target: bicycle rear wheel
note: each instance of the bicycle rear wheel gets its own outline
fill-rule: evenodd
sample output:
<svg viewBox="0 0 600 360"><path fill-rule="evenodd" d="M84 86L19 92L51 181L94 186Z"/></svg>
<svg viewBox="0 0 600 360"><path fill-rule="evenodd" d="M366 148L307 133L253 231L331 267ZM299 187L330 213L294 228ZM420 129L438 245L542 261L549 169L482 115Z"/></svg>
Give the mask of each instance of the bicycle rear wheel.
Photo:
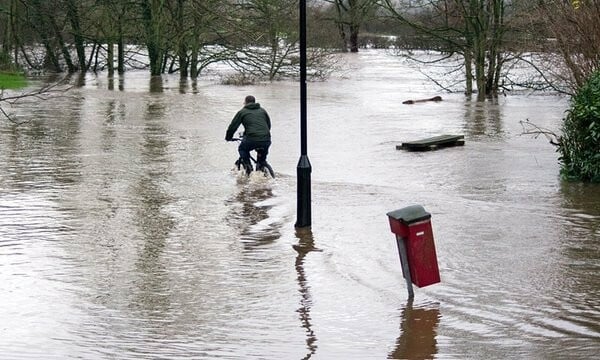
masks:
<svg viewBox="0 0 600 360"><path fill-rule="evenodd" d="M257 170L258 170L262 171L265 177L268 177L275 178L275 174L272 168L268 163L264 163L264 164L259 165Z"/></svg>
<svg viewBox="0 0 600 360"><path fill-rule="evenodd" d="M248 164L242 161L241 157L240 159L239 159L235 162L235 166L236 166L238 171L243 170L246 175L249 176L253 170L253 168L251 164Z"/></svg>

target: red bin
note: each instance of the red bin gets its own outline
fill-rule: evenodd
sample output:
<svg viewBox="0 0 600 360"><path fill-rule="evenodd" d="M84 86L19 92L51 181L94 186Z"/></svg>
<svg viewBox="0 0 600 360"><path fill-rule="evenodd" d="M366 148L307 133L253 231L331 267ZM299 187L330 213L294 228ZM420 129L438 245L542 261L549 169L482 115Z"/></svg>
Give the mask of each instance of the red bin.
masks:
<svg viewBox="0 0 600 360"><path fill-rule="evenodd" d="M411 280L417 287L423 287L440 282L440 278L435 247L431 223L431 214L427 213L423 207L419 205L413 205L387 213L392 231L396 236L398 240L404 241L407 259Z"/></svg>

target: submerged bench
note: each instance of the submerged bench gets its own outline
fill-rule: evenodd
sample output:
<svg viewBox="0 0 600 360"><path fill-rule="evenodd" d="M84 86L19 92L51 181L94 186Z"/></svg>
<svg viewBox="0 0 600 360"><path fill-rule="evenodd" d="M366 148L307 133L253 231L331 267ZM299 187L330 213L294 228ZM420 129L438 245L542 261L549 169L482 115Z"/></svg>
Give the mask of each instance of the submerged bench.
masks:
<svg viewBox="0 0 600 360"><path fill-rule="evenodd" d="M402 143L401 145L397 145L395 149L399 150L403 149L411 151L425 151L432 150L445 147L460 146L464 145L464 135L442 135L433 137L415 141L407 142Z"/></svg>

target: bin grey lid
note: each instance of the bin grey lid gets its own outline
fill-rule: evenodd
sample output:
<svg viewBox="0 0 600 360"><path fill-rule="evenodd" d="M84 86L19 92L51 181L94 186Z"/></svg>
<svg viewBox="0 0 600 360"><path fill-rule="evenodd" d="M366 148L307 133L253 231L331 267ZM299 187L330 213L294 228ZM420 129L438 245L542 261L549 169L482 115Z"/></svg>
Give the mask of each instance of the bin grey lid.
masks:
<svg viewBox="0 0 600 360"><path fill-rule="evenodd" d="M431 214L425 211L425 209L420 205L413 205L407 207L395 210L387 213L387 216L400 221L407 225L413 223L429 219L431 218Z"/></svg>

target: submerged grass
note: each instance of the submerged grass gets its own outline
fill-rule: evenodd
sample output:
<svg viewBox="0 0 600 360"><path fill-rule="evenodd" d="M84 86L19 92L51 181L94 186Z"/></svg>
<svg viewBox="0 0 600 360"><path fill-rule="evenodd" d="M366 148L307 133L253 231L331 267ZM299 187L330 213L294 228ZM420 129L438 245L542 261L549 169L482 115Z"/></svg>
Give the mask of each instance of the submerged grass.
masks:
<svg viewBox="0 0 600 360"><path fill-rule="evenodd" d="M27 80L25 76L21 73L11 72L0 72L0 90L9 89L19 89L27 86Z"/></svg>

